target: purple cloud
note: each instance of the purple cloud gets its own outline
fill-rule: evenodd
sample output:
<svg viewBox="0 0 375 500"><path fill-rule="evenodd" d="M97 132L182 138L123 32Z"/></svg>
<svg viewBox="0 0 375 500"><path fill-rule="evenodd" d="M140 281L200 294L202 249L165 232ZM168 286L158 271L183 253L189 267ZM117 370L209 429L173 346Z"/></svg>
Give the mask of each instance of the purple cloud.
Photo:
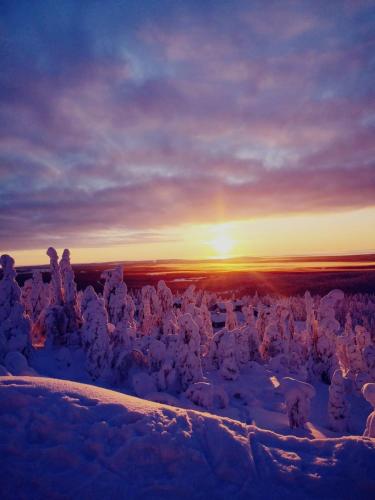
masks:
<svg viewBox="0 0 375 500"><path fill-rule="evenodd" d="M374 67L373 63L375 11L371 3L345 2L290 2L269 4L235 1L230 9L220 2L205 8L188 1L184 7L166 11L161 5L147 14L130 2L127 13L116 4L117 19L110 19L99 7L81 11L74 3L66 2L65 23L47 6L30 14L26 5L16 13L11 3L0 27L5 41L0 57L4 70L0 78L0 239L3 250L42 247L53 240L80 245L108 244L108 230L113 244L155 241L163 237L159 229L184 223L218 222L279 214L336 211L373 206L375 202L374 126L375 118ZM30 20L29 31L20 31L25 15Z"/></svg>

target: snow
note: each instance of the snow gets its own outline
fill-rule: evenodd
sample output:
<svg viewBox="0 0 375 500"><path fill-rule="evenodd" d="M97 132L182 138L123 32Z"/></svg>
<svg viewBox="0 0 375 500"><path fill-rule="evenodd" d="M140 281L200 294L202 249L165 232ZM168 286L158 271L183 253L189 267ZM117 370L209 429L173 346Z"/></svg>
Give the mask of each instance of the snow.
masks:
<svg viewBox="0 0 375 500"><path fill-rule="evenodd" d="M49 248L51 283L45 285L39 272L20 289L15 280L14 260L5 254L1 259L3 278L0 283L0 376L4 376L0 385L0 455L7 463L0 477L7 486L5 498L15 489L14 498L70 498L79 495L85 498L208 498L311 498L315 495L326 498L352 498L355 485L350 486L350 479L357 482L356 494L364 498L375 497L373 478L375 423L375 296L368 294L345 295L338 289L321 298L307 293L303 297L251 296L225 298L192 285L183 293L173 294L164 281L137 291L128 290L121 265L104 273L103 295L90 286L77 293L69 249L64 251L59 264L56 250ZM18 485L15 470L22 479Z"/></svg>
<svg viewBox="0 0 375 500"><path fill-rule="evenodd" d="M89 385L41 377L0 377L0 451L2 458L0 477L3 499L24 498L126 498L133 499L150 498L161 499L184 498L188 499L267 498L314 499L373 498L375 487L375 440L354 436L332 439L303 439L291 436L283 436L229 419L190 410L159 404Z"/></svg>

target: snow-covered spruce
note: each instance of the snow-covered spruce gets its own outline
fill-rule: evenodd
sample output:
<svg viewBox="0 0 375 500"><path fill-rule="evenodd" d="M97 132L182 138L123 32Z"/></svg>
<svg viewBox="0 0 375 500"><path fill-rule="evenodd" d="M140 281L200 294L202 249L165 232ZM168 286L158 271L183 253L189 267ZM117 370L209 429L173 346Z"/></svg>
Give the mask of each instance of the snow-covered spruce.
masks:
<svg viewBox="0 0 375 500"><path fill-rule="evenodd" d="M228 331L233 330L238 327L236 326L238 325L237 320L236 313L235 315L233 303L232 301L226 301L225 305L226 309L226 316L225 327Z"/></svg>
<svg viewBox="0 0 375 500"><path fill-rule="evenodd" d="M85 290L82 301L82 312L83 318L82 335L83 345L86 351L86 363L87 369L94 381L104 374L110 365L111 360L108 318L103 299L97 296L96 292L92 286L88 286Z"/></svg>
<svg viewBox="0 0 375 500"><path fill-rule="evenodd" d="M368 417L366 422L366 426L363 435L371 438L375 438L375 383L366 383L362 388L362 393L364 397L373 408L373 410Z"/></svg>
<svg viewBox="0 0 375 500"><path fill-rule="evenodd" d="M226 408L229 403L229 399L227 394L225 390L222 386L215 386L208 382L201 381L190 385L186 392L186 397L195 404L209 410L213 410L215 408Z"/></svg>
<svg viewBox="0 0 375 500"><path fill-rule="evenodd" d="M1 255L0 262L4 276L0 282L0 362L1 364L7 354L12 351L18 351L28 357L31 350L31 341L30 337L31 329L31 324L29 319L25 313L24 307L21 303L21 291L15 279L16 273L14 266L14 259L8 255Z"/></svg>
<svg viewBox="0 0 375 500"><path fill-rule="evenodd" d="M285 397L287 413L288 414L289 424L291 429L296 428L303 427L308 420L309 416L311 399L315 396L315 390L313 386L307 383L288 377L284 377L281 381L280 388Z"/></svg>
<svg viewBox="0 0 375 500"><path fill-rule="evenodd" d="M239 375L239 369L236 358L236 339L234 331L229 331L225 328L216 333L213 338L210 348L209 356L211 367L219 369L219 370L224 379L231 380L236 380Z"/></svg>
<svg viewBox="0 0 375 500"><path fill-rule="evenodd" d="M47 254L50 258L50 271L51 275L50 290L50 302L48 306L43 309L36 322L33 326L33 336L37 338L45 339L46 346L50 348L54 346L62 346L68 344L68 326L69 320L64 305L62 282L57 252L53 247L47 249Z"/></svg>
<svg viewBox="0 0 375 500"><path fill-rule="evenodd" d="M62 283L60 269L58 262L58 256L57 252L53 247L49 247L46 252L50 260L51 285L51 304L56 305L62 305L63 303Z"/></svg>
<svg viewBox="0 0 375 500"><path fill-rule="evenodd" d="M67 318L67 332L72 334L77 332L82 322L78 305L77 294L77 289L74 277L74 273L70 261L70 252L68 249L64 249L59 265L62 283L64 307Z"/></svg>
<svg viewBox="0 0 375 500"><path fill-rule="evenodd" d="M323 379L325 381L330 381L334 371L338 365L338 361L336 355L336 346L337 336L340 329L340 324L335 317L335 307L339 301L343 300L345 294L340 290L333 290L320 300L318 311L318 320L317 327L313 332L312 357L313 361L311 366L312 368L312 374Z"/></svg>
<svg viewBox="0 0 375 500"><path fill-rule="evenodd" d="M200 337L198 327L189 313L186 313L178 319L179 329L177 343L177 352L176 365L178 374L180 378L181 386L182 390L186 390L191 383L201 381L203 377L200 354Z"/></svg>
<svg viewBox="0 0 375 500"><path fill-rule="evenodd" d="M118 265L115 269L104 271L101 276L105 281L103 293L104 303L108 314L109 322L116 326L119 323L125 321L126 311L126 303L127 287L123 279L123 267Z"/></svg>
<svg viewBox="0 0 375 500"><path fill-rule="evenodd" d="M346 382L341 370L337 368L332 377L331 384L329 388L328 415L330 427L337 432L342 433L347 432L349 411L349 405L346 394Z"/></svg>

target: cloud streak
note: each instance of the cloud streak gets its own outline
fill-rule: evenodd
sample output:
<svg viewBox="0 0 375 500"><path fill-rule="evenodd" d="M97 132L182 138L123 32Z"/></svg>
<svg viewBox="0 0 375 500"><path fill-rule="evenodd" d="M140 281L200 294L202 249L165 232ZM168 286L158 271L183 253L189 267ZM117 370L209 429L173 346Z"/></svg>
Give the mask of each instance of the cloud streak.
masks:
<svg viewBox="0 0 375 500"><path fill-rule="evenodd" d="M162 241L161 229L187 223L210 223L272 215L349 210L375 205L375 103L374 82L375 8L371 3L361 2L290 2L270 4L266 11L263 2L226 2L185 2L182 7L162 1L141 10L138 2L85 6L67 2L57 8L55 2L38 2L32 12L29 3L4 2L0 33L3 38L0 54L3 69L0 79L0 239L3 250L45 247L46 240L69 241L76 245L100 245Z"/></svg>

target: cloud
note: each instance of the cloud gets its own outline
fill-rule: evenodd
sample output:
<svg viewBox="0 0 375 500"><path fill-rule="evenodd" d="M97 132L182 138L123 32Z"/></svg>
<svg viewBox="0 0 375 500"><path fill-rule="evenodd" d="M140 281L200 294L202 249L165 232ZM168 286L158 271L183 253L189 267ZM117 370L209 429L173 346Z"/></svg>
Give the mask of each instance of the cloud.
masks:
<svg viewBox="0 0 375 500"><path fill-rule="evenodd" d="M373 58L375 23L372 5L334 2L327 9L326 2L278 2L265 9L263 2L219 2L189 2L171 7L162 1L141 10L138 2L128 2L126 7L111 1L105 9L98 4L85 7L69 1L57 7L55 3L44 2L31 11L27 2L16 9L12 2L6 2L0 28L3 38L0 55L3 70L0 76L0 237L3 250L44 247L47 241L56 240L78 245L99 245L155 242L164 237L161 229L187 223L209 223L279 214L348 210L375 205L374 124L375 103Z"/></svg>

